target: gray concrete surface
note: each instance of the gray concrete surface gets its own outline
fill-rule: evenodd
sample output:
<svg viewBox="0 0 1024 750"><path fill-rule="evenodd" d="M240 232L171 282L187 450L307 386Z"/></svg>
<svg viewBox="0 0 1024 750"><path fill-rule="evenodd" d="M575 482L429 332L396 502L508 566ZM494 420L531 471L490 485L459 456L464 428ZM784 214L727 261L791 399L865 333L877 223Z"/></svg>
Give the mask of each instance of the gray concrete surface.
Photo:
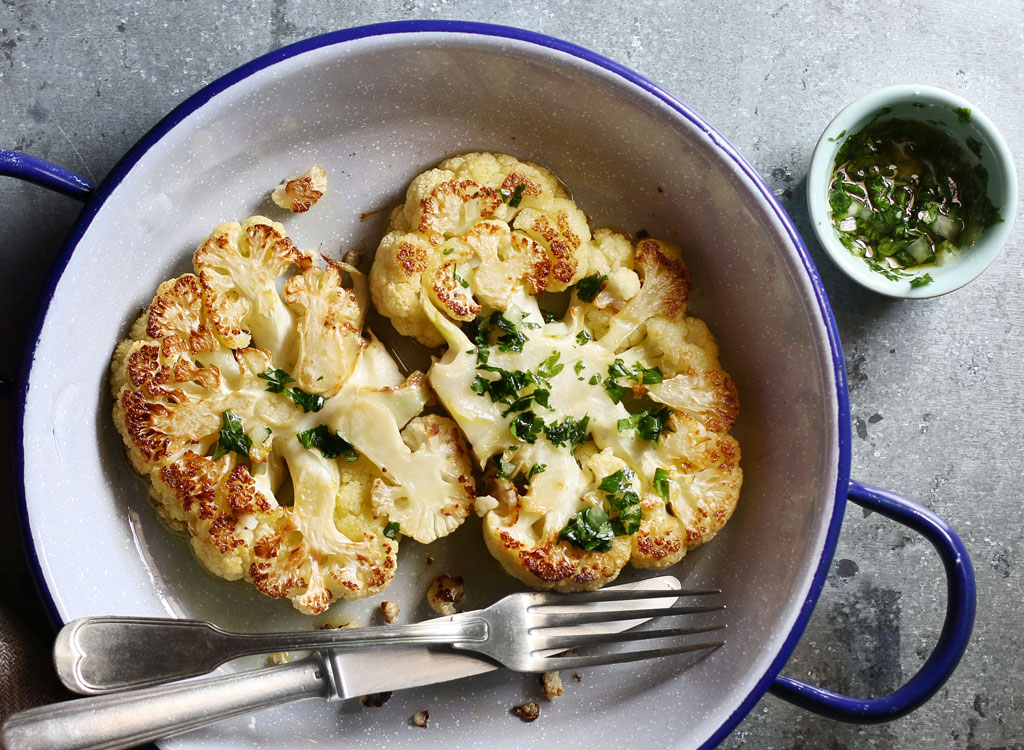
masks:
<svg viewBox="0 0 1024 750"><path fill-rule="evenodd" d="M943 1L928 3L793 0L672 3L643 0L566 4L519 0L407 0L402 3L259 0L251 3L4 0L0 4L0 147L25 150L100 180L127 149L168 110L206 83L259 54L323 31L388 20L431 18L477 20L519 26L577 42L633 68L682 98L718 128L765 177L806 238L838 317L850 380L854 423L853 476L919 500L950 520L970 549L978 579L979 613L973 641L958 671L930 703L909 717L884 725L856 727L823 719L766 696L722 747L730 748L1024 748L1024 637L1020 617L1024 580L1020 478L1024 457L1024 369L1020 366L1024 337L1024 235L1019 224L1004 254L980 280L952 295L929 301L891 301L862 290L835 271L812 237L803 194L807 162L820 131L841 106L869 90L894 83L927 83L957 91L990 115L1018 157L1024 152L1024 2ZM859 695L878 695L896 687L920 666L938 635L945 596L940 564L927 543L895 524L852 507L848 513L835 564L811 623L785 673ZM51 260L79 210L78 203L5 178L0 181L0 342L0 374L15 371ZM42 623L17 549L7 544L0 552L0 566L20 574L0 577L0 596L30 624ZM0 519L9 530L13 492L6 464L0 496ZM11 441L13 408L0 405L0 449Z"/></svg>

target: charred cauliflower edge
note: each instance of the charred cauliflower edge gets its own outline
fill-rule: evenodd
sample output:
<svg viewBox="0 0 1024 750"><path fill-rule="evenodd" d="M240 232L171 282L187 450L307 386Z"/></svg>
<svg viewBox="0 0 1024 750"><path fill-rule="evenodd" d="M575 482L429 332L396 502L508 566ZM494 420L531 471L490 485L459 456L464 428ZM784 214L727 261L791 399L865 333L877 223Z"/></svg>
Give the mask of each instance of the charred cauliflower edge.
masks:
<svg viewBox="0 0 1024 750"><path fill-rule="evenodd" d="M594 589L614 580L628 561L640 568L665 568L716 535L734 511L742 482L739 446L729 433L738 418L738 398L732 379L720 367L716 342L704 322L685 313L692 282L676 245L648 238L635 243L608 228L591 231L584 215L550 170L502 154L470 153L451 158L412 180L403 203L394 210L370 271L371 300L399 331L430 347L448 345L429 370L427 380L467 438L492 495L478 500L487 547L507 572L531 586L566 591ZM560 320L539 308L539 294L573 288L569 309Z"/></svg>
<svg viewBox="0 0 1024 750"><path fill-rule="evenodd" d="M198 559L208 570L228 580L245 579L269 597L289 599L295 608L310 615L323 612L335 597L358 598L380 591L395 575L398 541L403 534L426 543L453 531L468 514L476 495L468 448L451 419L420 414L429 395L423 374L416 371L406 379L378 341L361 333L368 302L365 278L355 269L299 249L278 223L258 216L218 226L196 249L193 272L164 282L125 340L117 345L111 367L114 421L124 441L132 467L149 480L151 496L166 524L187 532ZM276 286L284 276L283 296Z"/></svg>

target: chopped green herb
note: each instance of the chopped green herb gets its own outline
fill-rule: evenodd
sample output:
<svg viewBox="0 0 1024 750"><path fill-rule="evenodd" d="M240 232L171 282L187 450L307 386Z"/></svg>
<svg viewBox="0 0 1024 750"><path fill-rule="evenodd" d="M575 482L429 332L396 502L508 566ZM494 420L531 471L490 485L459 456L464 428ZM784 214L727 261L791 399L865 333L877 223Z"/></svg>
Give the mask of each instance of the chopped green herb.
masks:
<svg viewBox="0 0 1024 750"><path fill-rule="evenodd" d="M585 367L585 364L581 361L577 361L573 368L575 373L579 375Z"/></svg>
<svg viewBox="0 0 1024 750"><path fill-rule="evenodd" d="M548 381L562 371L564 365L558 362L561 352L555 351L540 364L537 370L538 377Z"/></svg>
<svg viewBox="0 0 1024 750"><path fill-rule="evenodd" d="M575 546L586 551L608 552L612 547L615 535L608 518L608 514L602 507L592 506L578 512L569 522L559 535L559 539L568 541Z"/></svg>
<svg viewBox="0 0 1024 750"><path fill-rule="evenodd" d="M554 422L544 427L545 435L553 445L561 447L568 444L571 450L585 441L587 437L587 429L589 422L589 416L585 416L578 422L573 416L569 415L560 423Z"/></svg>
<svg viewBox="0 0 1024 750"><path fill-rule="evenodd" d="M546 471L547 467L546 464L534 464L531 468L528 474L529 479L531 479L535 476Z"/></svg>
<svg viewBox="0 0 1024 750"><path fill-rule="evenodd" d="M531 409L520 414L511 422L509 427L510 433L516 438L528 444L533 444L536 440L538 435L544 428L544 424L542 418L535 415Z"/></svg>
<svg viewBox="0 0 1024 750"><path fill-rule="evenodd" d="M656 410L652 409L639 412L627 418L618 420L617 424L618 430L622 432L631 429L635 429L638 436L657 444L673 411L668 407L663 407Z"/></svg>
<svg viewBox="0 0 1024 750"><path fill-rule="evenodd" d="M616 536L635 534L639 529L642 519L642 512L639 497L632 489L632 482L636 476L632 469L625 467L603 478L597 489L604 491L611 509L616 515L611 521L612 528Z"/></svg>
<svg viewBox="0 0 1024 750"><path fill-rule="evenodd" d="M971 123L971 109L964 107L960 107L958 108L954 108L953 111L957 116L960 123L967 124Z"/></svg>
<svg viewBox="0 0 1024 750"><path fill-rule="evenodd" d="M317 394L310 394L299 388L293 388L286 391L287 395L292 399L294 403L302 408L305 413L312 412L318 412L323 408L325 401L324 396Z"/></svg>
<svg viewBox="0 0 1024 750"><path fill-rule="evenodd" d="M610 399L615 403L619 403L628 389L626 387L618 385L612 378L608 378L604 382L603 386Z"/></svg>
<svg viewBox="0 0 1024 750"><path fill-rule="evenodd" d="M268 381L267 391L274 393L282 393L288 383L294 382L294 378L290 376L287 372L281 369L268 368L265 373L258 374L257 377Z"/></svg>
<svg viewBox="0 0 1024 750"><path fill-rule="evenodd" d="M326 459L333 459L343 455L346 461L351 462L358 460L359 456L352 445L326 425L322 424L315 427L296 434L297 439L306 450L317 448Z"/></svg>
<svg viewBox="0 0 1024 750"><path fill-rule="evenodd" d="M910 279L910 286L913 288L923 287L933 282L933 279L928 272L924 274L924 275Z"/></svg>
<svg viewBox="0 0 1024 750"><path fill-rule="evenodd" d="M663 375L658 367L651 368L647 368L637 361L634 365L634 370L639 377L634 377L634 379L643 384L657 384L663 382Z"/></svg>
<svg viewBox="0 0 1024 750"><path fill-rule="evenodd" d="M600 383L602 379L600 374L595 374L589 379L589 384L596 385Z"/></svg>
<svg viewBox="0 0 1024 750"><path fill-rule="evenodd" d="M455 248L451 247L447 247L443 250L442 254L445 255L449 255L453 253Z"/></svg>
<svg viewBox="0 0 1024 750"><path fill-rule="evenodd" d="M492 457L492 461L497 471L496 478L505 479L510 478L515 472L515 466L511 462L505 461L501 454L497 454Z"/></svg>
<svg viewBox="0 0 1024 750"><path fill-rule="evenodd" d="M837 136L828 138L828 141L832 142L836 142L840 140L845 136L847 131L844 128Z"/></svg>
<svg viewBox="0 0 1024 750"><path fill-rule="evenodd" d="M397 522L390 522L384 527L383 534L388 538L394 540L400 532L400 524Z"/></svg>
<svg viewBox="0 0 1024 750"><path fill-rule="evenodd" d="M241 422L231 409L227 409L222 414L222 425L216 449L213 456L215 460L232 451L244 457L248 457L252 442L244 430Z"/></svg>
<svg viewBox="0 0 1024 750"><path fill-rule="evenodd" d="M268 439L270 438L273 433L271 427L264 427L265 432L265 436L261 442L261 444L265 444Z"/></svg>
<svg viewBox="0 0 1024 750"><path fill-rule="evenodd" d="M607 280L607 275L592 274L580 280L576 285L577 297L584 302L593 302L603 285Z"/></svg>
<svg viewBox="0 0 1024 750"><path fill-rule="evenodd" d="M540 311L542 318L545 323L551 323L557 321L558 319L557 315L551 311L543 308L541 308Z"/></svg>
<svg viewBox="0 0 1024 750"><path fill-rule="evenodd" d="M603 478L598 488L604 492L616 494L632 490L632 481L635 477L635 472L627 466Z"/></svg>
<svg viewBox="0 0 1024 750"><path fill-rule="evenodd" d="M457 270L453 268L453 275L454 281L462 287L467 289L469 286L469 282L460 275Z"/></svg>
<svg viewBox="0 0 1024 750"><path fill-rule="evenodd" d="M665 469L659 468L655 470L653 481L653 487L655 491L662 499L667 504L670 500L669 474Z"/></svg>
<svg viewBox="0 0 1024 750"><path fill-rule="evenodd" d="M264 372L256 376L269 382L266 391L274 393L283 393L291 398L296 405L300 406L304 412L318 412L323 406L325 401L322 396L315 394L310 394L299 388L286 389L286 385L295 381L285 370L269 368Z"/></svg>
<svg viewBox="0 0 1024 750"><path fill-rule="evenodd" d="M503 201L507 203L510 207L515 208L519 207L523 197L524 192L527 186L526 183L518 183L511 193L502 187L499 191Z"/></svg>
<svg viewBox="0 0 1024 750"><path fill-rule="evenodd" d="M577 333L576 337L576 341L578 345L582 346L592 340L592 336L587 330L582 330Z"/></svg>
<svg viewBox="0 0 1024 750"><path fill-rule="evenodd" d="M620 497L610 498L610 503L617 516L611 520L611 526L616 536L630 535L634 534L639 530L642 520L642 510L638 497L635 493L627 492Z"/></svg>
<svg viewBox="0 0 1024 750"><path fill-rule="evenodd" d="M618 358L614 360L613 364L608 367L608 373L611 378L623 377L633 377L633 375L622 360Z"/></svg>

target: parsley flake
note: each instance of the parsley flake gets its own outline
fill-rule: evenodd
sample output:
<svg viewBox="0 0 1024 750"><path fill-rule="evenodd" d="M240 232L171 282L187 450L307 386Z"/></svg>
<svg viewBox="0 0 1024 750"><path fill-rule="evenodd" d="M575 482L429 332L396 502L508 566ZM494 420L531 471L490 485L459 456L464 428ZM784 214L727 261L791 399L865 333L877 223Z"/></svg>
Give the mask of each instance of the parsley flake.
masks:
<svg viewBox="0 0 1024 750"><path fill-rule="evenodd" d="M545 435L553 445L561 447L567 444L571 450L586 441L587 436L587 429L589 422L589 416L585 416L578 422L573 416L569 415L561 422L554 422L544 427Z"/></svg>
<svg viewBox="0 0 1024 750"><path fill-rule="evenodd" d="M296 434L296 437L305 449L317 448L325 458L332 459L344 456L347 462L358 461L359 455L350 443L349 443L336 432L332 431L327 425L322 424L315 427Z"/></svg>
<svg viewBox="0 0 1024 750"><path fill-rule="evenodd" d="M559 535L559 539L568 541L575 546L586 551L608 552L612 547L615 534L609 521L607 512L599 506L591 506L578 512L569 522Z"/></svg>
<svg viewBox="0 0 1024 750"><path fill-rule="evenodd" d="M576 286L577 296L581 301L590 303L594 300L608 278L607 275L592 274L580 280Z"/></svg>
<svg viewBox="0 0 1024 750"><path fill-rule="evenodd" d="M661 467L655 470L653 481L653 487L655 491L662 499L667 505L670 500L669 475L667 471Z"/></svg>
<svg viewBox="0 0 1024 750"><path fill-rule="evenodd" d="M383 533L385 537L394 540L400 532L400 524L397 522L389 522L384 528Z"/></svg>
<svg viewBox="0 0 1024 750"><path fill-rule="evenodd" d="M535 443L538 435L544 428L544 423L541 417L535 415L531 409L518 415L511 423L509 427L510 433L516 438L526 443L531 444Z"/></svg>
<svg viewBox="0 0 1024 750"><path fill-rule="evenodd" d="M242 456L248 457L252 442L244 430L241 422L231 409L227 409L222 414L222 427L216 449L213 456L215 460L232 451Z"/></svg>
<svg viewBox="0 0 1024 750"><path fill-rule="evenodd" d="M287 372L281 369L268 368L265 373L256 374L258 378L266 380L268 383L266 390L273 393L282 393L288 383L294 382L294 378L290 376Z"/></svg>

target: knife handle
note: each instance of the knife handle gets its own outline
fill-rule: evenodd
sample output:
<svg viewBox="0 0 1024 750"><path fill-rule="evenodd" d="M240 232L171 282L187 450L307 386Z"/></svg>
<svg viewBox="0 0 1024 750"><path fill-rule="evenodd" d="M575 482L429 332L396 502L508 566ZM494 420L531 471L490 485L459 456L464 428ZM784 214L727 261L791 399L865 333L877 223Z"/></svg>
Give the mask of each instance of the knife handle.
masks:
<svg viewBox="0 0 1024 750"><path fill-rule="evenodd" d="M297 662L202 680L187 681L79 699L30 709L11 715L0 730L0 745L7 750L112 750L131 747L163 737L191 730L223 719L306 698L330 698L330 681L325 673L328 668L318 655Z"/></svg>

